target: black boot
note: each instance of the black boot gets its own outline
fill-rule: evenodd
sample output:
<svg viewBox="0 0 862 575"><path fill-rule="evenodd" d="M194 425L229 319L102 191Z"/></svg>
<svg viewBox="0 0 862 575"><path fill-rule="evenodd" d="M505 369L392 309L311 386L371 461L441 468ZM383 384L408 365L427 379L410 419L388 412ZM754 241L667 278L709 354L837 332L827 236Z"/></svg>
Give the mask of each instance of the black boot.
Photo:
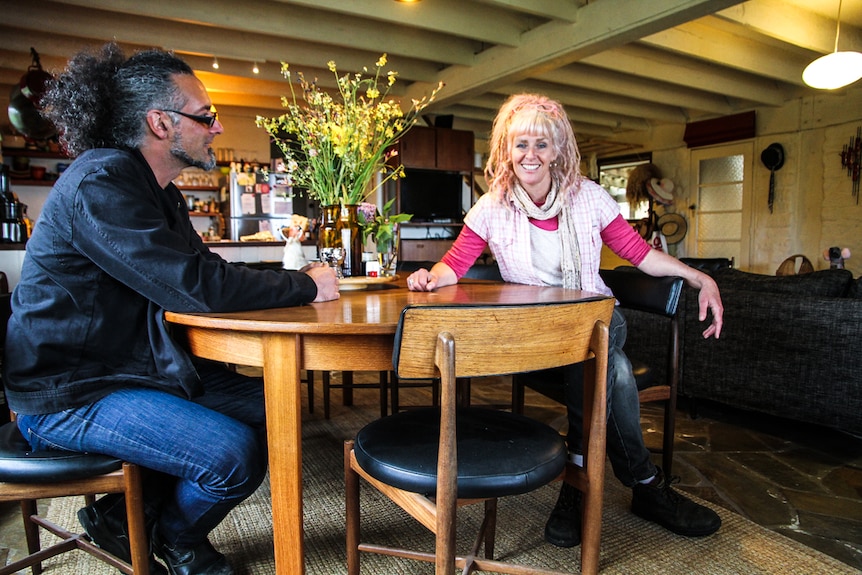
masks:
<svg viewBox="0 0 862 575"><path fill-rule="evenodd" d="M544 534L545 540L555 546L568 548L579 545L581 541L581 492L571 485L563 482L557 502L546 524Z"/></svg>
<svg viewBox="0 0 862 575"><path fill-rule="evenodd" d="M233 575L233 571L223 554L219 553L208 540L193 547L185 548L177 546L173 547L162 540L155 528L152 536L154 551L165 563L168 567L170 575Z"/></svg>
<svg viewBox="0 0 862 575"><path fill-rule="evenodd" d="M648 484L636 484L633 488L632 511L638 516L656 523L677 534L685 536L704 536L712 534L718 530L721 524L721 518L712 510L694 502L672 489L671 484L677 482L678 478L666 480L660 468L655 478Z"/></svg>
<svg viewBox="0 0 862 575"><path fill-rule="evenodd" d="M131 564L131 555L125 503L125 498L123 494L108 494L99 499L91 505L80 509L76 514L85 531L93 542L105 551L126 562ZM167 571L164 566L157 562L150 551L149 558L149 575L167 575Z"/></svg>

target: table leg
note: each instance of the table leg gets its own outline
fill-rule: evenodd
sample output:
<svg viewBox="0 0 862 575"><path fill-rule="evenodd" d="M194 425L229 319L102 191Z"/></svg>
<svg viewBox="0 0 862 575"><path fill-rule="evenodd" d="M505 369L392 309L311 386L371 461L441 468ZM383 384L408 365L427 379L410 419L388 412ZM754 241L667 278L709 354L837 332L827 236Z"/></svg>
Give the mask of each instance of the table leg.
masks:
<svg viewBox="0 0 862 575"><path fill-rule="evenodd" d="M272 506L273 530L276 574L301 575L305 573L302 498L301 405L300 370L300 336L295 334L282 334L275 333L263 335L264 362L263 369L265 392Z"/></svg>

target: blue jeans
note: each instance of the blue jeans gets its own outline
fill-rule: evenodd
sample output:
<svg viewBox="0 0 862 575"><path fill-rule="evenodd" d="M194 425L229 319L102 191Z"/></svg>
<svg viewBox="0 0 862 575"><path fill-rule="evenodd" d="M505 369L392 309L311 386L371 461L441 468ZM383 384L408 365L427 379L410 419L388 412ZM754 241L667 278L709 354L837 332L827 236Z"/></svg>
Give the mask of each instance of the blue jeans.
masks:
<svg viewBox="0 0 862 575"><path fill-rule="evenodd" d="M609 329L609 353L607 378L608 400L607 451L615 475L623 484L629 487L656 474L657 469L650 459L650 454L644 443L640 420L640 406L637 387L630 362L623 350L627 335L627 323L620 309L615 308ZM583 366L580 364L563 369L563 375L569 427L567 442L570 450L582 453L583 393Z"/></svg>
<svg viewBox="0 0 862 575"><path fill-rule="evenodd" d="M101 453L132 462L157 473L146 474L145 499L148 511L157 513L158 529L162 539L173 546L192 547L202 542L233 508L253 493L265 477L267 461L263 391L263 380L235 373L218 364L205 363L197 365L204 393L190 401L163 391L141 387L119 390L89 405L52 414L19 416L18 425L34 449L60 449Z"/></svg>

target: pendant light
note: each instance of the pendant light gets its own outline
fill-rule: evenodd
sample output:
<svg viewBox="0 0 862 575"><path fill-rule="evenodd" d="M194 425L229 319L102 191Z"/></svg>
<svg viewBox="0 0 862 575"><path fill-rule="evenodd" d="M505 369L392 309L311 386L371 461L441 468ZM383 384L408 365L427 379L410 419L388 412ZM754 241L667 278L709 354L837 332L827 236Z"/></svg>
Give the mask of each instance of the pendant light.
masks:
<svg viewBox="0 0 862 575"><path fill-rule="evenodd" d="M834 51L815 60L806 67L802 76L805 83L813 88L831 90L837 89L853 83L862 78L862 53L855 51L838 51L838 44L840 32L840 17L842 0L839 0Z"/></svg>

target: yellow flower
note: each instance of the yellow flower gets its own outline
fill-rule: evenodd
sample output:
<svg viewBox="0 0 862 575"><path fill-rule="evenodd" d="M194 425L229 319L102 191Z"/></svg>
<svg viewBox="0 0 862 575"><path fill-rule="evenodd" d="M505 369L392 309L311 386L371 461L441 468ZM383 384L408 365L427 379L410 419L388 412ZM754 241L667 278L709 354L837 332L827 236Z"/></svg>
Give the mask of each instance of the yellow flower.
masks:
<svg viewBox="0 0 862 575"><path fill-rule="evenodd" d="M383 54L378 60L372 78L359 73L339 76L334 60L327 63L328 69L334 74L337 92L334 96L318 87L316 79L309 83L301 72L296 73L297 82L290 82L290 95L281 98L285 113L275 118L257 117L257 125L265 129L287 157L286 165L295 186L306 189L309 196L326 205L360 203L386 182L404 176L403 167L393 161L392 147L416 122L420 112L428 106L442 87L442 82L426 97L419 100L413 99L409 110L405 114L398 101L389 97L389 93L397 78L397 71L386 71L386 82L382 82L381 69L387 64L387 55ZM282 74L291 81L289 64L282 62ZM374 180L378 173L384 176Z"/></svg>

